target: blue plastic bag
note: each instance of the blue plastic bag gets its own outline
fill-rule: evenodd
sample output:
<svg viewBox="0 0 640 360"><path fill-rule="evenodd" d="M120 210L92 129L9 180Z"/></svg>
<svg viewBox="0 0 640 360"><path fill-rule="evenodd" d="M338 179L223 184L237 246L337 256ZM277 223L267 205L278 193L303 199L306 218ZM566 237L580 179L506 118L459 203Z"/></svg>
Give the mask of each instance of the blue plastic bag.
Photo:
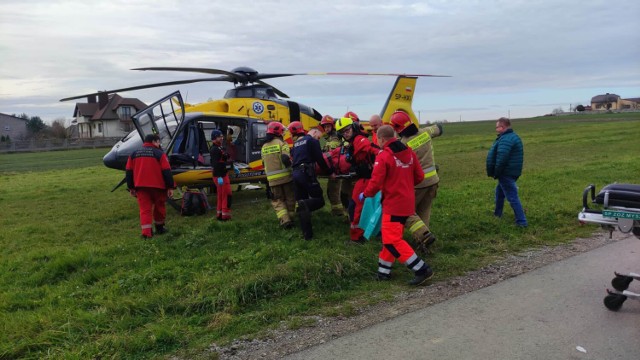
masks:
<svg viewBox="0 0 640 360"><path fill-rule="evenodd" d="M371 236L376 235L380 232L381 226L382 209L381 202L381 192L379 192L373 197L365 199L358 227L364 230L363 236L368 240L369 240Z"/></svg>

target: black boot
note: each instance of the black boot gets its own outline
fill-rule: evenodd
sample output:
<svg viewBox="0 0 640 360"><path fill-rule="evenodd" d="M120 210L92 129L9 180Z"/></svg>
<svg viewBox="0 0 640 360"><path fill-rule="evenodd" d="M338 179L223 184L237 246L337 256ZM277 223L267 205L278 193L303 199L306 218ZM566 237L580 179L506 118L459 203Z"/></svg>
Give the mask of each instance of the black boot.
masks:
<svg viewBox="0 0 640 360"><path fill-rule="evenodd" d="M305 201L303 200L298 201L298 206L297 211L304 239L307 240L311 240L313 236L312 226L311 219L311 214L309 210Z"/></svg>
<svg viewBox="0 0 640 360"><path fill-rule="evenodd" d="M419 270L415 272L415 274L414 278L410 281L409 280L409 285L417 286L422 284L428 280L433 276L433 272L429 265L425 263L425 265Z"/></svg>
<svg viewBox="0 0 640 360"><path fill-rule="evenodd" d="M164 234L168 232L168 230L169 229L165 228L164 224L156 224L155 229L155 233L159 235Z"/></svg>

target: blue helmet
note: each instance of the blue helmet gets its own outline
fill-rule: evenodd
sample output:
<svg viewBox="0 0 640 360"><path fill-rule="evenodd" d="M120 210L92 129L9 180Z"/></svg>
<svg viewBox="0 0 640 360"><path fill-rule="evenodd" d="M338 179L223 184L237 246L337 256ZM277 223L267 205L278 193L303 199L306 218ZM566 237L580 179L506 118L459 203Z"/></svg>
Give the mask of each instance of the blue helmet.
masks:
<svg viewBox="0 0 640 360"><path fill-rule="evenodd" d="M223 136L223 134L220 130L216 129L214 129L211 133L211 140L215 140L218 137Z"/></svg>

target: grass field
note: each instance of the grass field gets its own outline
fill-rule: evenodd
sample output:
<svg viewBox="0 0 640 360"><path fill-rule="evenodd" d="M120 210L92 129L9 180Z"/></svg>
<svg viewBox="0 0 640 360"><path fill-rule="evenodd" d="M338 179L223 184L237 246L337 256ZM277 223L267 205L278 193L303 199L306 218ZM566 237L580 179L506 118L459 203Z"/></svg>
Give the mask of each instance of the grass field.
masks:
<svg viewBox="0 0 640 360"><path fill-rule="evenodd" d="M404 284L412 277L404 267L396 264L392 282L379 283L374 280L380 243L375 240L361 247L346 245L349 225L335 220L326 209L314 214L315 240L306 243L298 230L281 231L263 191L243 191L234 194L233 222L217 223L212 216L182 217L170 209L167 224L171 232L147 242L140 239L136 201L123 190L108 192L123 178L123 173L105 168L100 161L106 149L0 155L0 325L0 359L27 358L161 358L176 355L197 359L211 343L223 344L237 337L260 337L272 328L313 326L310 315L349 316L360 306L392 299L395 293L409 288ZM508 254L545 245L561 244L596 231L596 227L579 225L577 218L582 190L591 182L600 187L611 182L640 182L640 114L614 114L598 116L576 116L514 120L514 128L525 144L525 170L518 182L530 225L528 229L515 228L508 204L502 220L492 217L494 180L484 176L485 156L495 136L494 122L444 124L444 135L434 140L436 159L440 167L441 183L432 218L432 229L438 236L435 254L429 257L438 281L482 266Z"/></svg>

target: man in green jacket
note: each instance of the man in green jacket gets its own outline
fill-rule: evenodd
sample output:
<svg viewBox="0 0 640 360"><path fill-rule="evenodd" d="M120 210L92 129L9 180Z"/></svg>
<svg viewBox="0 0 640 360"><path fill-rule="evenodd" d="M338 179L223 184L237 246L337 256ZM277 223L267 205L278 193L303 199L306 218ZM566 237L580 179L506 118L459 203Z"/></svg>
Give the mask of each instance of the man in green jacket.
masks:
<svg viewBox="0 0 640 360"><path fill-rule="evenodd" d="M511 123L509 119L502 117L496 121L496 127L497 137L489 151L486 161L486 167L487 175L499 181L495 190L495 206L494 215L497 217L502 217L505 197L510 204L514 212L516 224L518 226L525 227L528 225L526 217L518 195L518 188L516 184L517 179L521 176L523 164L523 159L524 155L522 142L518 135L511 128Z"/></svg>

